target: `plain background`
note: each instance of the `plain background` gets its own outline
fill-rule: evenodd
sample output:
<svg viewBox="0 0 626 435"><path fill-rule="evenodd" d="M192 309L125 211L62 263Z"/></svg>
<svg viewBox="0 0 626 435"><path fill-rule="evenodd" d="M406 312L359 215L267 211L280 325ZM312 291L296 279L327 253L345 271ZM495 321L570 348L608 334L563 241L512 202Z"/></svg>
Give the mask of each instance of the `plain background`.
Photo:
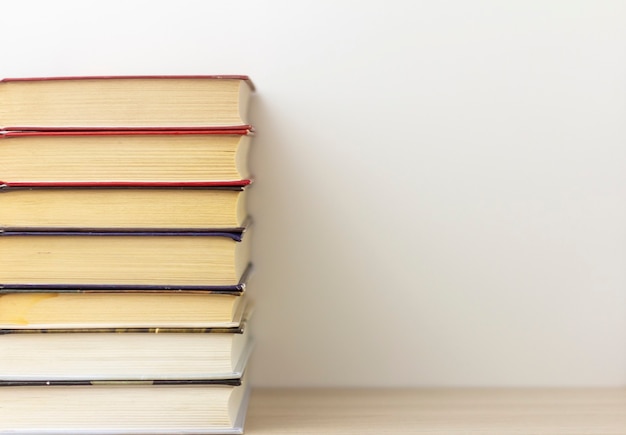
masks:
<svg viewBox="0 0 626 435"><path fill-rule="evenodd" d="M252 115L257 132L252 160L257 182L250 205L256 220L254 253L258 270L250 289L258 302L254 327L258 340L252 371L256 386L621 386L626 382L626 1L582 1L285 1L19 1L2 4L0 73L1 77L124 74L250 74L258 88Z"/></svg>

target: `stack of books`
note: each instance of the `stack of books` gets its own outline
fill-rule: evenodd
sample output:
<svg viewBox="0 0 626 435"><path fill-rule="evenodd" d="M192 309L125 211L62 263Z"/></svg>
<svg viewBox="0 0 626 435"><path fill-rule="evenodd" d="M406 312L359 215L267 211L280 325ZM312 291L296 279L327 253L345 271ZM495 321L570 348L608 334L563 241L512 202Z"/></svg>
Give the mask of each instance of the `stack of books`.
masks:
<svg viewBox="0 0 626 435"><path fill-rule="evenodd" d="M247 76L139 76L135 77L70 77L3 80L0 84L0 180L0 434L107 434L242 433L249 389L244 372L253 344L247 325L251 310L246 295L246 281L250 273L250 221L245 204L251 177L246 162L253 130L247 121L248 104L253 87Z"/></svg>

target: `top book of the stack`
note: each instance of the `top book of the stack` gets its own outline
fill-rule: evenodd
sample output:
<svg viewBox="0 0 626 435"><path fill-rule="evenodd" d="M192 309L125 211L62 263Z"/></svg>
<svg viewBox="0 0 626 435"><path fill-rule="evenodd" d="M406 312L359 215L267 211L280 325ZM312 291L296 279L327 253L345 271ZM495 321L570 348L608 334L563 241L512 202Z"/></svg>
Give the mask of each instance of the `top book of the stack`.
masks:
<svg viewBox="0 0 626 435"><path fill-rule="evenodd" d="M118 130L160 130L209 129L214 130L239 128L250 129L247 113L250 95L255 88L247 76L224 75L202 76L109 76L0 79L0 129L17 131Z"/></svg>

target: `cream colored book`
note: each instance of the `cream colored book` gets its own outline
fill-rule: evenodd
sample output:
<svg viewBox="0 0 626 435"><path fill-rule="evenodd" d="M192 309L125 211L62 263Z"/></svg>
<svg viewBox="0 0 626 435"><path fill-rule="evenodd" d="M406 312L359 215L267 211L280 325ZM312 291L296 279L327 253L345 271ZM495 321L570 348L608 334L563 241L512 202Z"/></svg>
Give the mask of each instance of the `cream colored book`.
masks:
<svg viewBox="0 0 626 435"><path fill-rule="evenodd" d="M0 234L0 288L8 289L67 288L114 288L137 289L145 288L162 289L208 289L213 288L228 289L241 283L250 261L250 231L224 232L195 230L191 231L156 231L152 232L116 231L96 232L84 231L57 232L16 229L5 229Z"/></svg>
<svg viewBox="0 0 626 435"><path fill-rule="evenodd" d="M252 341L246 321L242 320L238 326L225 328L136 328L26 329L0 329L0 371L2 380L9 381L88 380L158 380L232 379L241 377L252 349Z"/></svg>
<svg viewBox="0 0 626 435"><path fill-rule="evenodd" d="M66 187L62 185L36 184L6 187L0 190L0 227L36 227L54 230L67 229L118 229L122 228L147 230L156 229L237 229L243 226L247 217L246 196L246 186L215 187L210 183L157 183L149 185L132 183L123 185L104 183Z"/></svg>
<svg viewBox="0 0 626 435"><path fill-rule="evenodd" d="M0 435L48 435L52 434L85 435L161 435L242 434L249 393L249 385L245 375L242 379L223 380L171 381L134 381L112 382L87 380L82 382L50 381L19 383L4 382L0 387L0 399L2 414L0 421Z"/></svg>
<svg viewBox="0 0 626 435"><path fill-rule="evenodd" d="M0 81L0 126L7 130L57 130L80 129L88 130L101 129L137 129L224 128L249 125L247 116L249 101L253 86L247 76L232 76L115 76L81 77L12 78Z"/></svg>
<svg viewBox="0 0 626 435"><path fill-rule="evenodd" d="M239 129L223 130L104 131L71 131L5 132L0 135L0 158L2 165L0 180L7 183L26 183L49 182L55 183L124 182L198 182L231 183L252 178L247 164L252 134L248 127Z"/></svg>
<svg viewBox="0 0 626 435"><path fill-rule="evenodd" d="M138 290L98 291L59 291L16 290L0 292L0 329L9 329L110 328L189 328L236 327L240 324L246 299L243 293L210 291L142 291Z"/></svg>

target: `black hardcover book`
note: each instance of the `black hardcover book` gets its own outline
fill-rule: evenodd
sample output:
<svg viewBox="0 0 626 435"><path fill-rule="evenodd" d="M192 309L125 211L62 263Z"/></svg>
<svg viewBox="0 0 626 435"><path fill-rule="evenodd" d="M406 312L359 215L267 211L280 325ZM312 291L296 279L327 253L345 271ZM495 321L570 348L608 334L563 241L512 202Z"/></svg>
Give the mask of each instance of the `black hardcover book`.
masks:
<svg viewBox="0 0 626 435"><path fill-rule="evenodd" d="M192 229L138 231L131 229L51 231L47 228L5 228L0 231L0 286L4 289L62 288L71 289L159 289L240 291L245 280L250 260L250 230L248 226L237 231L229 232Z"/></svg>
<svg viewBox="0 0 626 435"><path fill-rule="evenodd" d="M68 381L8 382L0 383L0 402L2 406L2 418L0 422L0 435L45 435L56 434L79 435L113 435L132 434L136 435L213 434L242 434L249 393L249 386L245 376L241 379L207 380L158 380L109 382L91 381Z"/></svg>

